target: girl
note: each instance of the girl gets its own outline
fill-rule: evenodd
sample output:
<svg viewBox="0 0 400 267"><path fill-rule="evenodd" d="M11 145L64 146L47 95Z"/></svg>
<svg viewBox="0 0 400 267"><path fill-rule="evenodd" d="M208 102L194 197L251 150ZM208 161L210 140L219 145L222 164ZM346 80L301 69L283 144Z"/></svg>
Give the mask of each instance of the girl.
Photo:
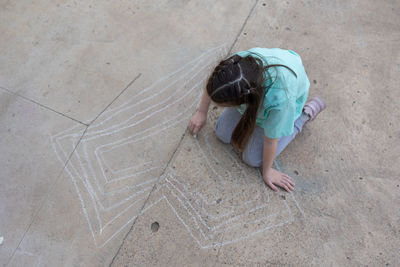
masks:
<svg viewBox="0 0 400 267"><path fill-rule="evenodd" d="M320 98L315 97L305 104L308 94L310 84L303 66L300 56L294 52L289 50L260 48L253 48L249 50L237 53L219 63L210 76L198 110L192 117L188 127L195 136L205 124L208 110L211 100L220 106L225 107L215 126L216 135L223 143L230 143L242 153L242 159L249 165L255 167L262 167L263 179L270 188L277 192L277 185L288 191L294 190L295 184L289 176L272 168L273 160L294 138L302 129L303 125L308 121L312 120L325 108L325 104Z"/></svg>

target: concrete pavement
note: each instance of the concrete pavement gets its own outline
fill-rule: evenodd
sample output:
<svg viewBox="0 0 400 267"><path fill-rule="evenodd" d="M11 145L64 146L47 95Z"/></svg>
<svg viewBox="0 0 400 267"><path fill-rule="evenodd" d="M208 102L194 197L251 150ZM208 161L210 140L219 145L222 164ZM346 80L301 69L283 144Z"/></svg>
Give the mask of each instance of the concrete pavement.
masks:
<svg viewBox="0 0 400 267"><path fill-rule="evenodd" d="M400 3L393 1L206 1L87 1L83 2L63 1L4 2L0 4L0 28L3 48L0 53L0 146L1 150L0 193L0 236L5 237L0 249L0 262L5 266L262 266L270 265L323 266L396 266L400 264L400 194L399 181L400 129L399 87L400 55ZM261 180L259 171L244 164L230 146L220 143L213 133L213 126L222 109L214 106L210 108L208 123L195 140L185 129L190 116L194 111L209 73L218 60L233 52L250 48L255 46L278 47L294 50L301 55L311 83L310 95L320 95L329 107L296 138L275 162L275 167L294 177L297 191L291 193L270 191Z"/></svg>

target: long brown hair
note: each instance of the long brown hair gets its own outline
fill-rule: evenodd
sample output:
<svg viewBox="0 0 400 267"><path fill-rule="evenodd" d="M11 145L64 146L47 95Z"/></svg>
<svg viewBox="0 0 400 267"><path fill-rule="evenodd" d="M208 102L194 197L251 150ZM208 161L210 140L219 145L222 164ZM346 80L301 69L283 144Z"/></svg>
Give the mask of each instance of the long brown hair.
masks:
<svg viewBox="0 0 400 267"><path fill-rule="evenodd" d="M273 82L267 70L269 68L279 66L286 67L296 75L291 69L283 65L276 64L264 66L263 61L258 58L250 55L243 57L234 54L232 57L222 61L216 66L207 83L206 90L212 101L223 106L238 106L242 104L247 104L247 108L239 121L232 134L231 140L231 144L240 151L243 151L255 127L257 114L258 109L266 91L272 86Z"/></svg>

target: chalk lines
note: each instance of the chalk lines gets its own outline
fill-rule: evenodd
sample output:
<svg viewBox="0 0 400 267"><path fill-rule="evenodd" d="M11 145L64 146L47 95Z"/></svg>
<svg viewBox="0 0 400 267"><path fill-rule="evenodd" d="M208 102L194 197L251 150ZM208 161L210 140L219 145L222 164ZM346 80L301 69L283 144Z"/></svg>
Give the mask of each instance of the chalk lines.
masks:
<svg viewBox="0 0 400 267"><path fill-rule="evenodd" d="M285 225L305 217L293 194L288 198L281 198L279 194L270 195L258 169L250 168L243 163L228 145L220 143L212 133L212 129L208 127L195 139L189 137L184 139L181 144L182 148L164 174L160 189L161 198L165 200L176 216L201 248L217 247L237 242L268 230ZM189 169L187 162L194 162ZM229 170L223 168L229 166Z"/></svg>
<svg viewBox="0 0 400 267"><path fill-rule="evenodd" d="M305 215L292 194L290 199L275 201L271 206L271 197L258 172L243 165L234 153L217 142L210 132L202 134L198 140L184 137L183 146L193 146L192 154L179 153L177 162L192 159L202 164L194 164L195 170L187 174L184 167L178 164L175 169L167 165L186 128L189 119L199 102L207 79L213 66L228 53L224 45L209 50L177 70L143 89L122 103L105 111L86 131L81 139L82 131L76 126L61 132L51 138L53 148L59 161L64 164L69 156L66 152L80 141L65 169L72 181L89 227L90 232L97 247L103 247L127 228L137 217L162 201L168 205L200 247L204 248L231 243L292 221L297 217ZM142 210L146 199L157 181L162 181L156 192L161 196ZM222 234L230 232L231 239L222 241ZM232 166L228 170L222 166Z"/></svg>
<svg viewBox="0 0 400 267"><path fill-rule="evenodd" d="M86 131L65 169L72 181L95 244L99 247L105 246L109 241L124 230L140 213L145 200L160 176L180 139L181 134L185 131L188 120L199 101L210 69L226 54L226 44L211 49L184 65L179 69L141 90L118 106L113 107L104 112ZM51 138L53 148L59 160L64 164L69 156L66 151L75 146L83 133L76 126L59 133Z"/></svg>

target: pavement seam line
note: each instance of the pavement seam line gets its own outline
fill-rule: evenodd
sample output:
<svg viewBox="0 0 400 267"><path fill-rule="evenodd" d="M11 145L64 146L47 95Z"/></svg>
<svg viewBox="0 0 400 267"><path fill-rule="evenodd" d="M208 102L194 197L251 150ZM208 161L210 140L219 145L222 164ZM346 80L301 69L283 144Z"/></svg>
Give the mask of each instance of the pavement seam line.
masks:
<svg viewBox="0 0 400 267"><path fill-rule="evenodd" d="M31 226L46 202L49 198L50 195L53 191L61 176L78 146L79 145L81 140L85 134L88 128L87 124L86 127L77 143L72 152L71 152L62 169L58 175L50 189L49 189L47 194L45 198L40 205L31 220L22 237L18 243L18 244L14 250L7 263L6 262L6 266L8 266L12 260L16 252L20 246Z"/></svg>
<svg viewBox="0 0 400 267"><path fill-rule="evenodd" d="M260 0L256 0L255 4L254 4L245 20L234 41L231 47L230 46L229 54L231 54L233 48L239 39L241 34L242 33L244 29L247 24L247 22L255 9L255 8L257 5L259 1Z"/></svg>
<svg viewBox="0 0 400 267"><path fill-rule="evenodd" d="M230 46L229 54L231 54L233 48L239 39L241 35L241 34L244 30L245 26L246 26L249 19L253 13L259 1L260 0L256 0L255 4L254 4L244 22L231 47ZM217 255L216 258L215 266L217 265L219 261L219 257L221 249L222 249L222 245L220 245L218 249ZM222 242L224 241L225 233L225 231L222 236L221 241Z"/></svg>
<svg viewBox="0 0 400 267"><path fill-rule="evenodd" d="M183 140L186 135L186 130L183 134L174 151L161 174L158 180L154 185L151 191L145 201L139 213L137 214L140 214L143 210L147 203L151 195L154 191L156 187L159 183L165 172L165 171L170 164L181 144ZM259 0L256 0L255 4L254 4L244 22L231 47L229 51L229 55L231 53L232 49L237 42L246 25L248 20L252 14ZM116 252L109 265L109 267L111 267L124 244L127 237L132 231L140 215L138 215L133 222L130 228L123 239L120 246ZM95 121L100 114L89 124L89 125ZM123 90L125 91L130 85L134 80ZM219 254L220 247L217 254Z"/></svg>
<svg viewBox="0 0 400 267"><path fill-rule="evenodd" d="M0 86L0 90L1 89L9 93L10 94L14 95L23 99L30 102L40 106L41 107L56 113L74 121L81 124L85 126L87 126L89 125L85 123L80 121L79 120L69 116L42 104L36 101L19 94L8 89L4 87Z"/></svg>
<svg viewBox="0 0 400 267"><path fill-rule="evenodd" d="M142 212L146 205L149 199L156 188L159 184L166 170L170 164L181 144L183 140L186 135L186 130L182 135L182 136L175 149L170 158L166 164L165 167L157 181L154 185L152 189L141 208L138 214L138 215L132 223L131 227L130 228L123 239L120 246L117 251L109 265L111 267L114 262L115 259L119 253L124 244L127 237L130 234L134 227L138 219L142 214Z"/></svg>
<svg viewBox="0 0 400 267"><path fill-rule="evenodd" d="M126 87L108 104L91 122L87 124L88 126L90 125L98 119L113 103L129 88L142 74L140 72L134 79L130 81Z"/></svg>

